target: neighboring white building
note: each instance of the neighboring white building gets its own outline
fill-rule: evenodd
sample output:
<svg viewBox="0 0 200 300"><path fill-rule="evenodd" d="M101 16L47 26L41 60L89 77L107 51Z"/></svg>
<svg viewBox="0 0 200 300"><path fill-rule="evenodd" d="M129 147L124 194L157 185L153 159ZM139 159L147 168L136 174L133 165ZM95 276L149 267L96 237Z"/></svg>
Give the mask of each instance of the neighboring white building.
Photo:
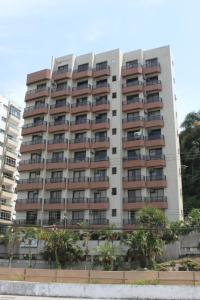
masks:
<svg viewBox="0 0 200 300"><path fill-rule="evenodd" d="M16 181L18 178L19 173L18 173L17 169L19 158L19 153L21 130L21 125L22 121L21 112L20 108L10 101L0 96L0 226L3 224L10 224L13 218L16 196L17 196L15 191L16 185Z"/></svg>
<svg viewBox="0 0 200 300"><path fill-rule="evenodd" d="M131 228L134 223L134 213L147 204L162 209L171 220L177 220L182 218L183 214L179 144L175 104L173 69L170 48L168 46L145 51L139 50L123 54L119 49L94 55L92 53L80 56L70 55L54 59L52 68L28 74L27 79L26 107L24 113L25 122L22 130L23 140L21 148L22 160L20 166L20 179L18 187L17 214L17 222L24 224L37 224L47 225L58 224L72 227L84 220L88 220L92 226L102 226L115 224L120 227Z"/></svg>

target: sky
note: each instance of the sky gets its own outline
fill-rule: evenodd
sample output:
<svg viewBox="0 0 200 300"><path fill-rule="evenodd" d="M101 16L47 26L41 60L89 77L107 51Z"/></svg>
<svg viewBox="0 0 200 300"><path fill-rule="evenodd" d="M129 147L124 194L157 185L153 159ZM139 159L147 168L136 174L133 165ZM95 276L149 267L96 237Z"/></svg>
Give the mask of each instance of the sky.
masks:
<svg viewBox="0 0 200 300"><path fill-rule="evenodd" d="M52 56L56 57L73 53L79 55L92 52L97 53L119 48L124 52L139 49L145 50L170 44L172 50L175 67L177 104L178 108L178 119L180 125L188 111L199 111L200 95L199 91L200 83L199 75L200 65L199 57L200 53L200 0L0 0L0 94L14 101L23 108L24 104L24 96L26 88L26 75L31 72L50 67Z"/></svg>

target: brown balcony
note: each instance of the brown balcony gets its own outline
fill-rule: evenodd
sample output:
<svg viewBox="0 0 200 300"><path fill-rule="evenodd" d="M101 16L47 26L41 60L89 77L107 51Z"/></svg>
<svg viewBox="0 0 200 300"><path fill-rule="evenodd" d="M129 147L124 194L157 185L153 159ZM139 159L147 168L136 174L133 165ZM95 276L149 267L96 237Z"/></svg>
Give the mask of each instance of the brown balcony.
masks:
<svg viewBox="0 0 200 300"><path fill-rule="evenodd" d="M89 69L89 68L85 70L74 70L72 75L72 79L75 80L77 80L85 78L92 77L92 69Z"/></svg>
<svg viewBox="0 0 200 300"><path fill-rule="evenodd" d="M45 132L47 129L47 122L45 121L40 121L42 122L28 124L24 125L23 124L22 131L22 136L25 135L32 135L30 134Z"/></svg>
<svg viewBox="0 0 200 300"><path fill-rule="evenodd" d="M51 93L51 97L53 98L62 97L70 96L71 94L71 88L69 87L57 87L56 89L52 89Z"/></svg>
<svg viewBox="0 0 200 300"><path fill-rule="evenodd" d="M75 103L71 105L71 113L73 114L86 112L90 112L91 110L91 104L88 102L84 103L86 102L81 102L83 103Z"/></svg>
<svg viewBox="0 0 200 300"><path fill-rule="evenodd" d="M69 189L88 189L89 185L89 178L87 177L80 177L76 178L68 178L67 187Z"/></svg>
<svg viewBox="0 0 200 300"><path fill-rule="evenodd" d="M96 102L92 103L92 112L100 112L109 111L110 109L110 102L108 100L104 99L100 100L96 100Z"/></svg>
<svg viewBox="0 0 200 300"><path fill-rule="evenodd" d="M52 77L53 80L55 81L65 79L71 79L72 75L72 73L71 69L67 68L62 68L64 69L59 69L53 72Z"/></svg>
<svg viewBox="0 0 200 300"><path fill-rule="evenodd" d="M20 191L31 190L35 190L42 189L43 187L43 179L41 178L30 178L28 179L20 179L17 186L17 190Z"/></svg>
<svg viewBox="0 0 200 300"><path fill-rule="evenodd" d="M140 188L144 188L145 186L145 177L143 176L131 176L127 177L124 177L123 180L123 188L126 189Z"/></svg>
<svg viewBox="0 0 200 300"><path fill-rule="evenodd" d="M135 110L142 109L144 108L144 104L143 99L138 98L136 99L130 100L126 101L128 100L123 101L122 106L122 111L125 112L133 111Z"/></svg>
<svg viewBox="0 0 200 300"><path fill-rule="evenodd" d="M110 127L110 119L95 119L97 120L92 120L91 125L91 130L99 130L103 129L108 130Z"/></svg>
<svg viewBox="0 0 200 300"><path fill-rule="evenodd" d="M86 138L80 138L82 139L75 138L77 139L70 140L69 146L69 150L74 150L85 149L89 149L90 147L90 139Z"/></svg>
<svg viewBox="0 0 200 300"><path fill-rule="evenodd" d="M68 131L69 127L69 123L68 120L59 120L61 121L57 120L59 121L50 122L49 125L48 132L51 133L57 132L60 131Z"/></svg>
<svg viewBox="0 0 200 300"><path fill-rule="evenodd" d="M63 150L67 150L68 148L68 140L64 138L59 138L61 139L57 139L49 140L48 142L47 149L48 151Z"/></svg>
<svg viewBox="0 0 200 300"><path fill-rule="evenodd" d="M145 205L144 199L141 197L132 197L134 198L129 197L127 198L123 198L123 210L137 210L143 208Z"/></svg>
<svg viewBox="0 0 200 300"><path fill-rule="evenodd" d="M109 220L104 218L93 218L95 219L90 219L89 222L90 226L96 228L109 227Z"/></svg>
<svg viewBox="0 0 200 300"><path fill-rule="evenodd" d="M57 211L62 210L62 211L65 210L65 199L63 198L50 198L48 199L44 199L44 210L48 211L55 210Z"/></svg>
<svg viewBox="0 0 200 300"><path fill-rule="evenodd" d="M0 200L0 209L1 211L12 212L13 208L11 202L7 201L4 199L5 200Z"/></svg>
<svg viewBox="0 0 200 300"><path fill-rule="evenodd" d="M98 137L100 138L96 138L92 139L91 144L91 148L94 149L105 149L110 148L110 139L107 137Z"/></svg>
<svg viewBox="0 0 200 300"><path fill-rule="evenodd" d="M163 102L161 97L154 97L150 98L147 98L144 104L144 109L162 109L163 107Z"/></svg>
<svg viewBox="0 0 200 300"><path fill-rule="evenodd" d="M42 208L42 199L40 198L33 198L29 199L17 199L15 208L17 212L21 211L36 210L41 210Z"/></svg>
<svg viewBox="0 0 200 300"><path fill-rule="evenodd" d="M91 159L90 162L90 168L93 169L100 169L100 168L104 169L109 168L110 164L109 159L109 157L101 157L103 158L99 157L101 158L96 157L95 159L95 157Z"/></svg>
<svg viewBox="0 0 200 300"><path fill-rule="evenodd" d="M153 92L151 91L160 92L162 89L162 85L160 80L154 80L150 81L146 81L145 85L144 86L144 91L147 92Z"/></svg>
<svg viewBox="0 0 200 300"><path fill-rule="evenodd" d="M49 87L44 87L42 88L30 90L27 91L25 95L25 101L28 102L26 101L30 101L40 98L49 97L50 93L50 91Z"/></svg>
<svg viewBox="0 0 200 300"><path fill-rule="evenodd" d="M143 82L141 81L135 81L127 84L123 84L122 87L122 93L124 94L128 94L138 92L143 92Z"/></svg>
<svg viewBox="0 0 200 300"><path fill-rule="evenodd" d="M96 177L91 177L90 180L90 189L108 189L109 187L109 177L107 176L104 177L100 176L94 176Z"/></svg>
<svg viewBox="0 0 200 300"><path fill-rule="evenodd" d="M145 157L140 155L134 155L136 156L127 157L123 158L123 168L130 168L134 167L132 168L139 167L145 167Z"/></svg>
<svg viewBox="0 0 200 300"><path fill-rule="evenodd" d="M165 157L162 153L161 155L157 155L151 156L153 155L147 156L146 157L146 167L153 167L151 168L158 167L164 167L166 164Z"/></svg>
<svg viewBox="0 0 200 300"><path fill-rule="evenodd" d="M22 142L20 150L20 153L26 153L34 151L41 151L45 150L46 146L46 140L38 139L39 140L35 140L27 142Z"/></svg>
<svg viewBox="0 0 200 300"><path fill-rule="evenodd" d="M88 210L89 208L88 200L87 198L83 198L79 197L80 198L68 198L67 201L66 206L67 210Z"/></svg>
<svg viewBox="0 0 200 300"><path fill-rule="evenodd" d="M163 135L150 135L146 137L145 140L145 146L148 147L154 147L165 146L165 140Z"/></svg>
<svg viewBox="0 0 200 300"><path fill-rule="evenodd" d="M58 104L50 105L50 112L49 110L50 115L58 114L63 113L68 113L70 111L70 107L68 103L63 103L65 104Z"/></svg>
<svg viewBox="0 0 200 300"><path fill-rule="evenodd" d="M123 66L121 71L122 77L124 77L133 75L137 75L142 74L142 65L137 63L133 64L132 64L125 66Z"/></svg>
<svg viewBox="0 0 200 300"><path fill-rule="evenodd" d="M21 160L19 166L19 170L20 172L25 171L40 170L44 168L44 159L31 159L29 160Z"/></svg>
<svg viewBox="0 0 200 300"><path fill-rule="evenodd" d="M65 158L57 159L59 158L53 158L51 159L47 159L46 162L46 168L47 170L62 169L67 169L67 159Z"/></svg>
<svg viewBox="0 0 200 300"><path fill-rule="evenodd" d="M109 199L106 197L98 197L96 198L90 198L89 201L89 209L92 210L108 210L109 208Z"/></svg>
<svg viewBox="0 0 200 300"><path fill-rule="evenodd" d="M145 64L143 67L143 72L145 75L150 74L161 73L161 68L159 63L157 62L155 63L149 64Z"/></svg>
<svg viewBox="0 0 200 300"><path fill-rule="evenodd" d="M140 135L142 136L132 136L124 137L123 140L123 147L124 149L139 148L144 147L145 143L144 136Z"/></svg>
<svg viewBox="0 0 200 300"><path fill-rule="evenodd" d="M95 95L102 94L106 94L110 93L110 87L108 83L106 82L107 83L102 83L94 85L92 89L92 94Z"/></svg>
<svg viewBox="0 0 200 300"><path fill-rule="evenodd" d="M49 69L45 69L43 70L42 70L28 74L27 76L27 80L26 84L28 85L38 82L46 80L50 80L51 78L51 70Z"/></svg>
<svg viewBox="0 0 200 300"><path fill-rule="evenodd" d="M33 116L37 116L43 114L47 114L48 112L48 104L44 103L43 103L39 105L33 105L35 106L28 107L24 109L23 118L31 117Z"/></svg>
<svg viewBox="0 0 200 300"><path fill-rule="evenodd" d="M45 181L45 189L48 190L53 190L57 189L61 190L62 189L66 189L66 178L60 177L56 178L46 178Z"/></svg>
<svg viewBox="0 0 200 300"><path fill-rule="evenodd" d="M128 117L122 120L122 129L128 129L137 128L144 127L144 118L141 116L134 116L132 117Z"/></svg>
<svg viewBox="0 0 200 300"><path fill-rule="evenodd" d="M104 76L110 76L110 66L99 66L94 69L93 70L92 76L95 78L101 77Z"/></svg>
<svg viewBox="0 0 200 300"><path fill-rule="evenodd" d="M146 187L149 188L166 188L167 186L166 176L162 175L163 176L151 175L153 176L148 176L146 180Z"/></svg>
<svg viewBox="0 0 200 300"><path fill-rule="evenodd" d="M162 209L166 209L168 208L167 197L165 196L159 196L161 197L157 196L159 197L145 197L145 201L146 205L156 208Z"/></svg>
<svg viewBox="0 0 200 300"><path fill-rule="evenodd" d="M87 84L83 84L85 85L82 85L75 87L72 88L72 96L75 97L80 96L87 95L91 94L92 90L92 89L91 85Z"/></svg>
<svg viewBox="0 0 200 300"><path fill-rule="evenodd" d="M159 127L163 127L164 125L163 117L159 115L151 115L153 116L148 116L145 121L145 126L146 128Z"/></svg>
<svg viewBox="0 0 200 300"><path fill-rule="evenodd" d="M88 169L90 166L89 158L86 158L82 159L68 159L68 169Z"/></svg>
<svg viewBox="0 0 200 300"><path fill-rule="evenodd" d="M70 131L73 132L77 131L90 130L90 125L91 127L90 120L86 119L82 119L84 120L71 121L70 124Z"/></svg>
<svg viewBox="0 0 200 300"><path fill-rule="evenodd" d="M14 220L14 224L17 226L27 226L25 225L30 226L40 226L41 224L41 220L29 219L16 219L18 220Z"/></svg>

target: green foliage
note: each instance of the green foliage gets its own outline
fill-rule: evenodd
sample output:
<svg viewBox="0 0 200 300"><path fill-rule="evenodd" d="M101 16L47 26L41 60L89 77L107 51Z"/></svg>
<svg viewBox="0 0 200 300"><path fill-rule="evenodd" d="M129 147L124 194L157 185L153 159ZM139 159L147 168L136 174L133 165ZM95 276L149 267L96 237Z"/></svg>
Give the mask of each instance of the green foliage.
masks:
<svg viewBox="0 0 200 300"><path fill-rule="evenodd" d="M156 279L154 280L138 280L133 282L132 284L137 285L156 285L160 284L160 281Z"/></svg>
<svg viewBox="0 0 200 300"><path fill-rule="evenodd" d="M117 248L108 242L106 242L97 247L97 255L95 261L95 263L100 265L103 266L104 270L110 271L108 270L114 270L115 264L117 261Z"/></svg>

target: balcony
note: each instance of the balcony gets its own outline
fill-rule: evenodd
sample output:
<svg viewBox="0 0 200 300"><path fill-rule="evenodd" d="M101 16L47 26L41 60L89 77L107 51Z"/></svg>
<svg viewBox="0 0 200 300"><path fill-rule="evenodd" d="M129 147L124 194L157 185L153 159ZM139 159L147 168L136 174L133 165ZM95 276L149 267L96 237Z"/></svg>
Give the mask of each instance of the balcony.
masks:
<svg viewBox="0 0 200 300"><path fill-rule="evenodd" d="M152 197L145 197L145 201L148 206L150 206L161 209L166 209L168 208L167 197L165 196L160 196L154 197L150 196Z"/></svg>
<svg viewBox="0 0 200 300"><path fill-rule="evenodd" d="M103 118L101 119L92 120L91 125L91 130L99 130L103 129L108 130L110 127L110 119L106 118L107 119Z"/></svg>
<svg viewBox="0 0 200 300"><path fill-rule="evenodd" d="M91 139L87 138L83 137L85 138L78 138L70 140L69 146L69 150L74 150L85 149L89 149L90 147L90 140Z"/></svg>
<svg viewBox="0 0 200 300"><path fill-rule="evenodd" d="M64 225L64 220L62 220L57 218L53 218L51 219L45 219L41 221L43 226L51 226L55 227L53 226L59 227L63 227Z"/></svg>
<svg viewBox="0 0 200 300"><path fill-rule="evenodd" d="M24 171L41 170L44 168L44 159L38 158L40 159L33 159L25 160L21 160L19 166L19 170L20 172Z"/></svg>
<svg viewBox="0 0 200 300"><path fill-rule="evenodd" d="M64 69L59 69L53 72L52 77L53 80L55 81L63 79L71 79L72 75L72 73L71 69L67 68L62 68Z"/></svg>
<svg viewBox="0 0 200 300"><path fill-rule="evenodd" d="M109 137L104 137L104 136L102 137L97 137L92 139L91 142L91 148L94 149L106 149L110 148L110 141Z"/></svg>
<svg viewBox="0 0 200 300"><path fill-rule="evenodd" d="M31 73L27 75L27 79L26 84L28 85L38 82L46 80L50 80L51 78L51 70L49 69L46 69L39 71L32 73Z"/></svg>
<svg viewBox="0 0 200 300"><path fill-rule="evenodd" d="M143 67L143 74L148 75L146 74L161 73L161 70L160 63L156 62L155 63L147 64L146 63Z"/></svg>
<svg viewBox="0 0 200 300"><path fill-rule="evenodd" d="M102 169L100 168L104 169L109 168L110 164L109 159L109 157L93 157L95 158L91 158L90 163L90 168L93 169Z"/></svg>
<svg viewBox="0 0 200 300"><path fill-rule="evenodd" d="M71 94L71 87L68 86L66 87L61 86L63 87L58 87L54 89L51 90L51 96L52 98L63 97L70 96Z"/></svg>
<svg viewBox="0 0 200 300"><path fill-rule="evenodd" d="M67 169L67 159L65 158L54 158L50 159L46 159L46 168L47 170L62 169Z"/></svg>
<svg viewBox="0 0 200 300"><path fill-rule="evenodd" d="M69 113L70 109L70 105L67 103L60 103L62 104L58 104L50 105L50 109L49 114L51 115L63 113Z"/></svg>
<svg viewBox="0 0 200 300"><path fill-rule="evenodd" d="M137 75L142 74L142 65L137 63L128 65L122 67L121 71L122 77L130 76L133 75Z"/></svg>
<svg viewBox="0 0 200 300"><path fill-rule="evenodd" d="M11 148L16 151L16 149L18 146L18 140L14 138L12 138L8 136L7 137L7 145Z"/></svg>
<svg viewBox="0 0 200 300"><path fill-rule="evenodd" d="M129 176L127 177L123 177L123 187L124 189L143 188L145 187L145 176Z"/></svg>
<svg viewBox="0 0 200 300"><path fill-rule="evenodd" d="M10 123L8 123L8 129L7 127L8 134L12 134L11 135L16 137L17 138L19 136L20 132L20 128L17 126Z"/></svg>
<svg viewBox="0 0 200 300"><path fill-rule="evenodd" d="M109 199L106 197L97 197L95 198L90 198L89 201L89 209L92 210L108 210L109 208Z"/></svg>
<svg viewBox="0 0 200 300"><path fill-rule="evenodd" d="M131 116L133 117L128 117L122 120L122 129L128 129L137 128L144 127L144 117L140 116Z"/></svg>
<svg viewBox="0 0 200 300"><path fill-rule="evenodd" d="M75 97L80 96L87 95L91 94L92 90L92 89L91 85L87 84L83 84L85 85L82 85L75 87L72 88L72 96Z"/></svg>
<svg viewBox="0 0 200 300"><path fill-rule="evenodd" d="M24 118L26 118L34 116L43 114L47 114L48 112L48 104L44 103L39 104L41 105L36 104L38 105L31 106L24 109L23 119Z"/></svg>
<svg viewBox="0 0 200 300"><path fill-rule="evenodd" d="M68 131L69 129L69 121L67 120L57 120L59 121L54 121L49 123L48 132L51 133L57 132L60 131Z"/></svg>
<svg viewBox="0 0 200 300"><path fill-rule="evenodd" d="M86 169L90 168L90 165L89 158L77 159L73 158L75 159L69 158L68 161L68 169Z"/></svg>
<svg viewBox="0 0 200 300"><path fill-rule="evenodd" d="M65 210L65 198L47 198L49 199L44 199L44 210L48 211L55 210Z"/></svg>
<svg viewBox="0 0 200 300"><path fill-rule="evenodd" d="M15 195L14 192L11 191L5 188L2 188L1 191L1 199L4 199L13 200L13 196Z"/></svg>
<svg viewBox="0 0 200 300"><path fill-rule="evenodd" d="M162 154L158 155L159 154L155 155L146 156L146 167L153 167L151 168L158 167L164 167L166 164L165 157L166 156Z"/></svg>
<svg viewBox="0 0 200 300"><path fill-rule="evenodd" d="M93 69L92 75L95 79L96 78L104 76L110 76L110 66L106 65L108 66L105 65L103 66L99 66Z"/></svg>
<svg viewBox="0 0 200 300"><path fill-rule="evenodd" d="M150 147L165 146L165 141L164 136L160 134L161 135L150 135L146 137L145 138L145 145L146 147Z"/></svg>
<svg viewBox="0 0 200 300"><path fill-rule="evenodd" d="M36 140L26 142L22 142L20 150L21 153L28 153L34 151L41 151L45 150L46 146L46 140L40 139Z"/></svg>
<svg viewBox="0 0 200 300"><path fill-rule="evenodd" d="M37 220L33 219L34 220L29 219L31 220L25 219L16 219L14 222L15 225L18 226L27 226L25 225L32 226L40 226L41 224L41 220Z"/></svg>
<svg viewBox="0 0 200 300"><path fill-rule="evenodd" d="M123 94L127 94L139 92L139 93L142 92L143 92L143 82L141 81L135 81L127 84L123 84L122 87L122 92Z"/></svg>
<svg viewBox="0 0 200 300"><path fill-rule="evenodd" d="M73 132L77 131L90 130L91 123L90 120L86 119L82 119L84 120L80 120L72 121L70 123L70 131Z"/></svg>
<svg viewBox="0 0 200 300"><path fill-rule="evenodd" d="M25 95L25 100L26 102L34 100L40 98L49 97L50 93L50 91L49 87L43 87L43 88L28 90Z"/></svg>
<svg viewBox="0 0 200 300"><path fill-rule="evenodd" d="M162 88L161 80L153 80L148 82L147 80L144 86L144 91L147 92L156 91L154 92L159 92L163 89Z"/></svg>
<svg viewBox="0 0 200 300"><path fill-rule="evenodd" d="M5 174L3 174L2 181L2 185L7 186L13 186L15 183L15 179L11 176L9 176Z"/></svg>
<svg viewBox="0 0 200 300"><path fill-rule="evenodd" d="M161 97L154 97L150 98L147 98L144 104L144 109L162 109L163 107L163 102Z"/></svg>
<svg viewBox="0 0 200 300"><path fill-rule="evenodd" d="M41 190L43 187L43 178L30 178L28 179L20 179L18 182L17 189L18 191L35 190Z"/></svg>
<svg viewBox="0 0 200 300"><path fill-rule="evenodd" d="M52 190L59 189L57 190L62 189L66 189L66 178L60 177L56 177L58 178L46 178L45 181L45 189L48 190Z"/></svg>
<svg viewBox="0 0 200 300"><path fill-rule="evenodd" d="M123 159L123 168L130 168L134 167L132 168L139 167L145 167L145 157L141 155L133 155L135 156L125 157Z"/></svg>
<svg viewBox="0 0 200 300"><path fill-rule="evenodd" d="M140 196L138 197L131 197L123 198L123 210L137 210L143 208L145 205L144 199Z"/></svg>
<svg viewBox="0 0 200 300"><path fill-rule="evenodd" d="M91 177L90 180L90 189L108 189L109 187L109 177L107 176L93 176L95 177Z"/></svg>
<svg viewBox="0 0 200 300"><path fill-rule="evenodd" d="M49 140L48 142L47 149L48 151L61 150L67 150L68 148L68 140L64 138L59 138L61 139L56 138L58 139Z"/></svg>
<svg viewBox="0 0 200 300"><path fill-rule="evenodd" d="M16 170L16 162L15 160L13 161L8 158L6 158L3 166L3 170L5 170L5 171L14 173Z"/></svg>
<svg viewBox="0 0 200 300"><path fill-rule="evenodd" d="M34 123L23 125L22 130L22 136L25 135L29 135L37 133L45 132L47 129L47 123L46 121L42 121L40 122Z"/></svg>
<svg viewBox="0 0 200 300"><path fill-rule="evenodd" d="M110 104L109 100L105 99L101 99L103 100L96 101L93 103L92 104L92 111L93 113L98 112L102 112L111 110L110 109Z"/></svg>
<svg viewBox="0 0 200 300"><path fill-rule="evenodd" d="M89 185L89 178L84 176L85 177L69 178L68 179L67 188L70 189L88 189Z"/></svg>
<svg viewBox="0 0 200 300"><path fill-rule="evenodd" d="M147 176L146 181L146 187L149 188L166 188L167 186L166 176L164 175L150 175L152 176Z"/></svg>
<svg viewBox="0 0 200 300"><path fill-rule="evenodd" d="M5 199L1 199L0 202L0 211L3 211L1 210L8 212L12 212L13 208L12 201L6 201Z"/></svg>
<svg viewBox="0 0 200 300"><path fill-rule="evenodd" d="M150 115L152 116L148 116L145 120L145 127L147 128L160 127L158 128L163 127L164 127L164 125L163 116L159 115Z"/></svg>
<svg viewBox="0 0 200 300"><path fill-rule="evenodd" d="M90 102L81 102L83 103L79 102L81 103L75 103L71 105L71 114L81 113L86 112L90 112L91 110L91 106Z"/></svg>
<svg viewBox="0 0 200 300"><path fill-rule="evenodd" d="M16 205L15 208L17 212L21 211L36 210L41 210L42 208L42 198L32 198L28 199L17 199Z"/></svg>
<svg viewBox="0 0 200 300"><path fill-rule="evenodd" d="M137 224L135 219L131 219L129 218L127 219L123 219L123 229L126 230L132 230L134 228L138 227L138 224Z"/></svg>
<svg viewBox="0 0 200 300"><path fill-rule="evenodd" d="M105 226L109 226L109 220L105 218L97 218L95 219L90 219L89 222L90 225L96 227L101 226L99 227Z"/></svg>
<svg viewBox="0 0 200 300"><path fill-rule="evenodd" d="M142 136L131 136L123 137L123 148L126 149L137 148L144 147L145 143L144 136L140 135Z"/></svg>
<svg viewBox="0 0 200 300"><path fill-rule="evenodd" d="M144 108L144 104L143 99L139 98L135 98L137 99L130 100L126 100L122 102L122 111L125 112L133 111L135 110L142 109Z"/></svg>
<svg viewBox="0 0 200 300"><path fill-rule="evenodd" d="M94 85L92 88L92 93L93 95L106 94L110 93L110 85L106 82L107 83L102 83Z"/></svg>
<svg viewBox="0 0 200 300"><path fill-rule="evenodd" d="M73 71L72 78L73 80L77 80L85 78L92 77L92 69L89 68L85 70L78 70L78 69Z"/></svg>
<svg viewBox="0 0 200 300"><path fill-rule="evenodd" d="M87 210L89 209L88 198L80 197L78 198L69 198L68 197L66 206L67 210Z"/></svg>

